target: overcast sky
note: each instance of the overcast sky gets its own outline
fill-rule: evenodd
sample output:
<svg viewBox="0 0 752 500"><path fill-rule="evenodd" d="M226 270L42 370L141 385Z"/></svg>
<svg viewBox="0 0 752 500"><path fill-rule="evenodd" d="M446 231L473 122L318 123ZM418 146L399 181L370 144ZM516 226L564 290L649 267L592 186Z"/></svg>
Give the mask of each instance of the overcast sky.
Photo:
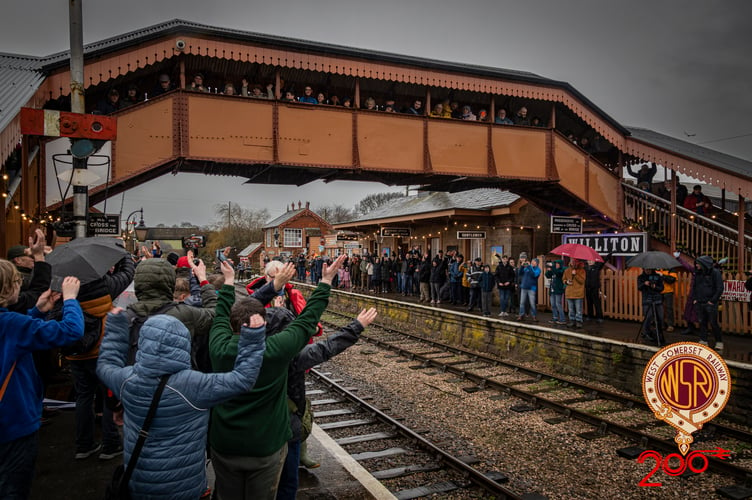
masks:
<svg viewBox="0 0 752 500"><path fill-rule="evenodd" d="M84 0L84 42L88 43L176 18L217 26L449 61L526 71L568 82L621 124L647 128L752 161L752 94L748 88L752 77L752 29L752 1L731 0L720 3L697 0L670 1L552 0L435 2L431 0L312 0L304 1L190 0L129 0L125 2ZM211 220L212 204L230 200L249 208L268 208L273 217L283 212L285 203L310 200L313 206L336 203L350 207L368 193L386 191L387 187L378 184L318 183L300 188L244 185L239 180L183 174L174 177L169 175L126 193L123 215L143 205L147 224L191 222L203 225ZM69 49L67 3L59 0L4 1L0 21L0 52L46 55ZM109 202L117 206L119 211L119 197Z"/></svg>

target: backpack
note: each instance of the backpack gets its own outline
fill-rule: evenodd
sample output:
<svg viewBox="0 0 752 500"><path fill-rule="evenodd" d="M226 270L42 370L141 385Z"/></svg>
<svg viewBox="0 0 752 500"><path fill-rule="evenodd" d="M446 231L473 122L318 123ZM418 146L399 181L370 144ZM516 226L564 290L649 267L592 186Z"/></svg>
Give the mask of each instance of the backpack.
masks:
<svg viewBox="0 0 752 500"><path fill-rule="evenodd" d="M107 315L112 308L112 300L109 294L93 299L79 303L83 312L84 322L84 334L80 339L61 348L62 353L68 360L79 360L94 359L98 357L99 349L104 334Z"/></svg>
<svg viewBox="0 0 752 500"><path fill-rule="evenodd" d="M146 320L155 315L163 314L179 304L175 302L170 302L153 311L153 312L146 316L141 316L129 309L127 312L129 319L130 326L129 337L129 349L127 361L127 366L131 366L135 363L136 353L138 350L138 343L141 329Z"/></svg>

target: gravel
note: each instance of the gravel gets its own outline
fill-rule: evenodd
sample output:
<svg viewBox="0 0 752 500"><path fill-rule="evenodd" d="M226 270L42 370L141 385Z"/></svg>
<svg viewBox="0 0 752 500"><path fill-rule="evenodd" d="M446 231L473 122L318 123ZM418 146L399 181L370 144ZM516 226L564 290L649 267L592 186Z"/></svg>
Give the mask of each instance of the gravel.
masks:
<svg viewBox="0 0 752 500"><path fill-rule="evenodd" d="M426 437L455 453L475 455L482 461L474 466L480 470L505 472L510 478L508 488L521 493L537 492L551 499L705 499L720 498L715 491L718 487L734 484L734 479L707 472L686 478L672 477L659 470L647 481L662 483L661 487L642 487L638 484L656 465L654 459L648 459L642 464L619 457L615 450L634 444L612 434L592 441L576 435L595 429L576 420L556 425L545 424L544 419L559 416L548 410L519 413L509 408L523 402L514 398L491 399L495 391L465 392L462 388L473 384L452 382L457 376L437 373L434 369L415 370L408 367L415 364L371 345L359 343L320 367L349 385L361 388L357 394L372 396L374 406L390 408L390 413L403 417L409 427L429 430ZM478 498L477 493L446 494L439 498ZM667 425L657 423L656 432L674 435Z"/></svg>

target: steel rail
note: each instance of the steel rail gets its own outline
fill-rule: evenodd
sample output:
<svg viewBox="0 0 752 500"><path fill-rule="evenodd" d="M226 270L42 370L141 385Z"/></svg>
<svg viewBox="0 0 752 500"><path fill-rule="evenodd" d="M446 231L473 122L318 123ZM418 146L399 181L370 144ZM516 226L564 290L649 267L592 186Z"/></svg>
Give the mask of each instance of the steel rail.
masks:
<svg viewBox="0 0 752 500"><path fill-rule="evenodd" d="M426 368L433 367L458 376L476 384L480 389L487 389L491 388L526 401L536 408L544 407L564 416L584 422L595 427L603 434L610 432L635 442L647 449L653 449L668 453L677 453L677 444L672 440L666 440L654 437L640 431L588 413L555 401L543 398L536 394L516 388L511 385L496 381L453 366L430 357L412 352L407 349L361 334L360 338L373 344L407 357L411 360L421 361ZM746 481L752 475L752 471L740 467L707 455L710 470ZM528 373L537 373L533 370L526 369ZM404 334L410 337L415 337L410 334ZM473 353L470 357L477 357Z"/></svg>
<svg viewBox="0 0 752 500"><path fill-rule="evenodd" d="M440 460L453 469L461 473L472 483L495 495L501 495L500 499L521 500L523 497L489 478L483 473L471 466L463 462L456 457L433 444L433 443L362 399L346 389L333 380L314 368L310 373L314 375L324 383L342 394L362 408L375 415L378 420L391 426L402 435L416 442L422 447L438 456Z"/></svg>

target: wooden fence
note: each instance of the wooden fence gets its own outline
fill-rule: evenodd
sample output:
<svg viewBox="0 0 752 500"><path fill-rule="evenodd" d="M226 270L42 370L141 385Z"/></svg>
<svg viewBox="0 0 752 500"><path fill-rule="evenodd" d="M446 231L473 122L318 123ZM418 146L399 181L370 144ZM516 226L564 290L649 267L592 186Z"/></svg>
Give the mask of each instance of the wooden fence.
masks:
<svg viewBox="0 0 752 500"><path fill-rule="evenodd" d="M643 320L642 299L637 287L637 278L641 272L639 268L615 271L605 268L601 272L601 295L604 317L613 319L639 322ZM749 302L723 301L719 315L719 322L723 332L742 334L752 334L752 310ZM674 306L675 326L686 327L686 322L683 316L691 282L692 275L687 272L679 271L674 294ZM538 295L538 303L550 311L549 293L546 289L546 282L543 271L539 280L539 290L546 290ZM746 280L746 276L735 273L723 273L724 280ZM543 270L546 263L541 259Z"/></svg>

